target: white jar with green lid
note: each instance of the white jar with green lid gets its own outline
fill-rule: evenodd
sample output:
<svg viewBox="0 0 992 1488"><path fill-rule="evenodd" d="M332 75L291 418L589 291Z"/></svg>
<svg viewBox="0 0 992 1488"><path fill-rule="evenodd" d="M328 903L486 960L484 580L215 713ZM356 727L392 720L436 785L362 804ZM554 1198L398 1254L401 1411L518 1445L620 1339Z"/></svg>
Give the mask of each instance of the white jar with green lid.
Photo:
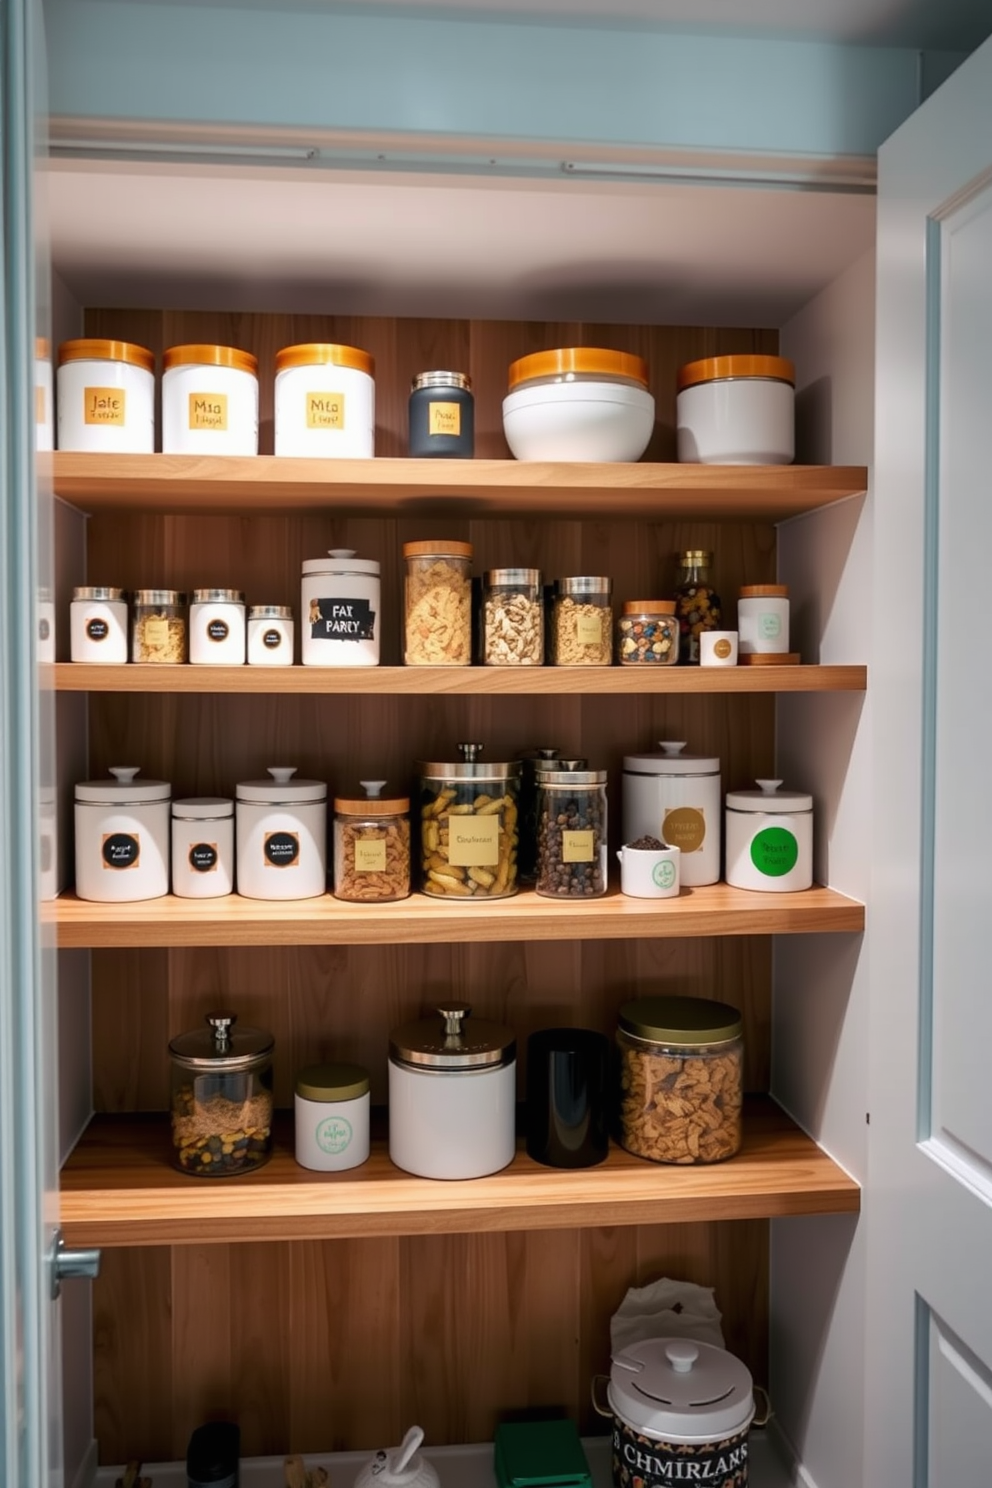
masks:
<svg viewBox="0 0 992 1488"><path fill-rule="evenodd" d="M758 790L728 792L726 799L726 882L736 887L775 892L797 891L811 887L813 878L813 801L809 793L781 790L782 781L757 779Z"/></svg>
<svg viewBox="0 0 992 1488"><path fill-rule="evenodd" d="M370 1153L370 1078L368 1070L358 1064L344 1063L327 1063L309 1066L299 1072L296 1078L294 1103L295 1117L295 1156L299 1166L316 1171L342 1171L356 1167L367 1161Z"/></svg>

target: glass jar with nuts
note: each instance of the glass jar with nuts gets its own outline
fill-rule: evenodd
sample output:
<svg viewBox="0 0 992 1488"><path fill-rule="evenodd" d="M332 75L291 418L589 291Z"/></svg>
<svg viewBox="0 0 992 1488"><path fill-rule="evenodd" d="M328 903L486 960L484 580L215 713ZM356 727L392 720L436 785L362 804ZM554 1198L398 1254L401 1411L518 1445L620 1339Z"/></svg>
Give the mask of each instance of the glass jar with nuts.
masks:
<svg viewBox="0 0 992 1488"><path fill-rule="evenodd" d="M430 540L405 543L403 549L406 564L405 593L404 659L406 665L469 665L472 659L471 568L473 549L470 543L448 540Z"/></svg>
<svg viewBox="0 0 992 1488"><path fill-rule="evenodd" d="M741 1016L736 1009L722 1003L689 997L661 996L630 1001L620 1008L617 1038L620 1060L619 1141L628 1151L652 1161L682 1165L715 1162L734 1156L741 1146L743 1045Z"/></svg>
<svg viewBox="0 0 992 1488"><path fill-rule="evenodd" d="M273 1112L272 1067L273 1035L261 1029L235 1027L238 1018L231 1011L206 1014L208 1028L177 1035L168 1045L172 1063L171 1120L174 1162L180 1171L200 1177L227 1177L249 1172L261 1166L271 1156Z"/></svg>
<svg viewBox="0 0 992 1488"><path fill-rule="evenodd" d="M491 569L484 574L482 633L483 662L487 665L542 665L544 656L544 627L541 572L536 569Z"/></svg>
<svg viewBox="0 0 992 1488"><path fill-rule="evenodd" d="M583 899L603 896L607 889L607 831L606 770L573 769L560 760L537 767L537 893L545 897Z"/></svg>
<svg viewBox="0 0 992 1488"><path fill-rule="evenodd" d="M481 763L482 744L458 744L461 760L456 763L422 762L418 765L420 784L421 891L430 896L454 900L506 898L518 892L519 794L521 767L519 761Z"/></svg>
<svg viewBox="0 0 992 1488"><path fill-rule="evenodd" d="M613 657L612 638L611 580L606 577L579 576L557 579L553 589L551 628L551 660L554 665L563 666L586 665L611 665Z"/></svg>
<svg viewBox="0 0 992 1488"><path fill-rule="evenodd" d="M679 623L675 616L676 601L655 600L635 601L625 602L618 626L618 658L621 664L674 665L679 660Z"/></svg>
<svg viewBox="0 0 992 1488"><path fill-rule="evenodd" d="M407 897L410 892L410 833L408 797L382 798L381 793L386 781L360 781L366 793L364 798L336 798L334 802L334 896L345 901L370 903L392 901Z"/></svg>

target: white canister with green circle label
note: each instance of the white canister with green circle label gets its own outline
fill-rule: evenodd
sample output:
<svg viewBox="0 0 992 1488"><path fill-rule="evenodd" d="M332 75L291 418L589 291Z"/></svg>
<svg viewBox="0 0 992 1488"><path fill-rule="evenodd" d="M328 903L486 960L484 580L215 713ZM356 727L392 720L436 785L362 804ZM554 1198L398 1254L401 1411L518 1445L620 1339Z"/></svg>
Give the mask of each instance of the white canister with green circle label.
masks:
<svg viewBox="0 0 992 1488"><path fill-rule="evenodd" d="M812 886L813 838L812 796L806 793L780 790L782 781L758 779L756 791L728 792L726 799L726 882L735 887L775 892L784 892L807 889Z"/></svg>
<svg viewBox="0 0 992 1488"><path fill-rule="evenodd" d="M297 1075L295 1087L295 1156L299 1166L316 1171L341 1171L357 1167L369 1159L370 1079L368 1071L358 1064L329 1063L309 1066Z"/></svg>

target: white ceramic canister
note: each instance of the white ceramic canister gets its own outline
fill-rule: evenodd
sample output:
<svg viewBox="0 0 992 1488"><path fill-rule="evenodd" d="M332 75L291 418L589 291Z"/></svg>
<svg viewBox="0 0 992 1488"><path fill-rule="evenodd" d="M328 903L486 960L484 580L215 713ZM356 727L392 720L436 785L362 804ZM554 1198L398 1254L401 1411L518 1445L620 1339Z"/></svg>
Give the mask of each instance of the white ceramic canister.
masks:
<svg viewBox="0 0 992 1488"><path fill-rule="evenodd" d="M51 589L41 587L37 593L36 608L37 662L49 664L56 662L56 624L55 605Z"/></svg>
<svg viewBox="0 0 992 1488"><path fill-rule="evenodd" d="M138 767L111 767L112 781L91 781L77 784L75 791L75 843L76 893L80 899L110 903L137 901L163 896L169 892L169 805L172 786L166 782L153 780L137 781Z"/></svg>
<svg viewBox="0 0 992 1488"><path fill-rule="evenodd" d="M722 799L719 758L684 754L685 743L660 741L661 754L625 756L623 769L622 830L624 843L650 835L680 849L680 880L682 887L696 887L720 881Z"/></svg>
<svg viewBox="0 0 992 1488"><path fill-rule="evenodd" d="M407 1172L430 1178L452 1180L480 1177L500 1170L511 1162L515 1149L515 1040L512 1030L502 1024L469 1018L469 1005L447 1000L435 1016L410 1023L392 1031L389 1049L389 1150L392 1161Z"/></svg>
<svg viewBox="0 0 992 1488"><path fill-rule="evenodd" d="M803 792L780 791L781 780L758 780L756 791L728 792L726 799L726 881L736 887L775 892L802 890L811 887L813 878L813 804L811 795Z"/></svg>
<svg viewBox="0 0 992 1488"><path fill-rule="evenodd" d="M678 897L680 890L680 849L676 847L639 847L636 842L626 844L616 853L621 866L621 893L630 897L653 899Z"/></svg>
<svg viewBox="0 0 992 1488"><path fill-rule="evenodd" d="M230 895L234 889L235 862L234 839L234 801L213 796L173 800L171 834L172 862L172 892L179 897L202 899Z"/></svg>
<svg viewBox="0 0 992 1488"><path fill-rule="evenodd" d="M368 1070L357 1064L334 1063L310 1066L300 1071L296 1078L294 1100L296 1161L302 1167L316 1171L342 1171L356 1167L367 1161L370 1153L370 1079Z"/></svg>
<svg viewBox="0 0 992 1488"><path fill-rule="evenodd" d="M378 664L380 643L380 564L377 560L359 559L351 549L332 549L326 558L305 561L302 566L301 621L303 664L313 666L373 666Z"/></svg>
<svg viewBox="0 0 992 1488"><path fill-rule="evenodd" d="M787 585L761 584L742 587L739 592L738 609L739 648L742 655L789 653L790 609Z"/></svg>
<svg viewBox="0 0 992 1488"><path fill-rule="evenodd" d="M39 452L48 452L54 449L54 384L50 342L45 338L36 338L34 368L34 401L35 449Z"/></svg>
<svg viewBox="0 0 992 1488"><path fill-rule="evenodd" d="M309 343L284 348L276 354L274 450L277 456L371 458L374 454L375 416L374 358L368 353L353 347L328 343Z"/></svg>
<svg viewBox="0 0 992 1488"><path fill-rule="evenodd" d="M294 625L292 608L280 605L257 605L249 607L247 629L247 659L249 665L278 666L292 665L294 658Z"/></svg>
<svg viewBox="0 0 992 1488"><path fill-rule="evenodd" d="M597 1411L613 1420L613 1488L624 1488L635 1476L645 1488L665 1488L674 1481L704 1481L716 1488L739 1488L748 1482L748 1433L755 1414L754 1389L750 1372L738 1358L716 1345L683 1337L648 1338L628 1345L613 1355L604 1408L593 1395Z"/></svg>
<svg viewBox="0 0 992 1488"><path fill-rule="evenodd" d="M72 662L84 664L125 664L128 660L128 606L123 588L82 586L74 588L70 611L70 654Z"/></svg>
<svg viewBox="0 0 992 1488"><path fill-rule="evenodd" d="M162 387L162 449L165 454L256 455L258 451L258 395L257 358L233 347L205 344L194 344L171 347L164 352Z"/></svg>
<svg viewBox="0 0 992 1488"><path fill-rule="evenodd" d="M786 358L762 355L733 355L700 359L680 367L677 379L677 453L679 461L724 464L790 464L794 458L794 364Z"/></svg>
<svg viewBox="0 0 992 1488"><path fill-rule="evenodd" d="M293 900L321 896L327 889L327 785L315 780L292 780L296 767L269 767L270 780L254 780L236 785L237 884L241 896L265 900Z"/></svg>
<svg viewBox="0 0 992 1488"><path fill-rule="evenodd" d="M513 457L520 460L581 461L597 462L636 461L644 454L654 429L655 401L648 389L648 369L643 357L602 348L572 347L530 354L511 363L508 375L508 393L503 402L504 432Z"/></svg>
<svg viewBox="0 0 992 1488"><path fill-rule="evenodd" d="M59 349L57 425L59 450L88 452L153 453L155 438L154 403L155 385L153 352L123 340L81 339L63 343Z"/></svg>
<svg viewBox="0 0 992 1488"><path fill-rule="evenodd" d="M699 652L699 664L704 667L735 667L738 663L738 635L737 631L719 630L702 630L698 636Z"/></svg>
<svg viewBox="0 0 992 1488"><path fill-rule="evenodd" d="M246 636L245 597L242 591L220 588L201 588L193 591L189 622L189 658L191 664L210 665L244 665L246 658Z"/></svg>

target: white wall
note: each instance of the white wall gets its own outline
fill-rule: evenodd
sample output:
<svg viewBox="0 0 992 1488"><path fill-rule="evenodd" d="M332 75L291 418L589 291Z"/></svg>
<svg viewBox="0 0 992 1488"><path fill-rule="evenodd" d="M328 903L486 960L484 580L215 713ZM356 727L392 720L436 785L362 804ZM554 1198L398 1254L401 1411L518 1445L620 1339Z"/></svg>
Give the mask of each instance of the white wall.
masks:
<svg viewBox="0 0 992 1488"><path fill-rule="evenodd" d="M865 1223L845 1216L773 1222L771 1296L772 1395L780 1427L802 1467L802 1480L823 1488L846 1488L863 1483ZM779 937L774 952L772 1091L781 1104L854 1176L864 1182L867 1163L868 944L858 936ZM781 350L797 362L797 458L804 463L871 464L873 445L875 254L862 256L782 329ZM869 694L813 694L782 698L778 708L777 771L788 785L813 791L817 878L859 899L869 899L867 842L871 796L871 711ZM790 586L794 639L805 663L870 662L872 544L870 496L781 525L779 532L779 575Z"/></svg>

